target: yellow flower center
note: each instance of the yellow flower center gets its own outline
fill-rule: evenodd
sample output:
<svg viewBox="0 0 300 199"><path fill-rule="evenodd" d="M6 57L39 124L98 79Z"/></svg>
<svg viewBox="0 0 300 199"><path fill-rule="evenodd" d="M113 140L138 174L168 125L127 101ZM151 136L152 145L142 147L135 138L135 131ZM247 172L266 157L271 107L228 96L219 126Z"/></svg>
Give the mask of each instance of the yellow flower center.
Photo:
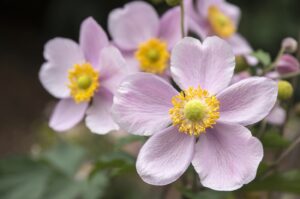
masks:
<svg viewBox="0 0 300 199"><path fill-rule="evenodd" d="M220 11L218 7L214 6L210 6L208 12L208 20L215 34L223 38L227 38L234 34L236 30L235 26L233 22L229 17L225 15Z"/></svg>
<svg viewBox="0 0 300 199"><path fill-rule="evenodd" d="M158 39L154 38L147 41L141 44L140 44L138 49L135 53L135 58L138 60L141 70L145 72L153 73L158 74L162 74L165 70L168 64L169 56L169 54L166 43Z"/></svg>
<svg viewBox="0 0 300 199"><path fill-rule="evenodd" d="M92 98L99 87L99 72L95 71L91 64L87 63L79 65L80 64L75 64L71 70L69 72L69 82L68 86L70 90L72 96L76 103L84 102L88 102Z"/></svg>
<svg viewBox="0 0 300 199"><path fill-rule="evenodd" d="M180 132L185 133L191 135L198 136L202 133L208 128L212 128L216 121L219 117L220 113L219 112L219 102L215 96L211 96L206 90L202 90L200 86L198 88L190 87L172 98L172 103L174 107L169 110L169 113L174 126L177 126Z"/></svg>

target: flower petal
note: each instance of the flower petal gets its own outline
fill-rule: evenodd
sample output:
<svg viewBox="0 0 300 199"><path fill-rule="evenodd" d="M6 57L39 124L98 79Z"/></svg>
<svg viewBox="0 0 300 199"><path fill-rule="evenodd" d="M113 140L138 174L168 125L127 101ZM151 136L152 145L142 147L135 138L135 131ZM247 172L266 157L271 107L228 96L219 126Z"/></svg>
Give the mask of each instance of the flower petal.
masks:
<svg viewBox="0 0 300 199"><path fill-rule="evenodd" d="M127 65L124 58L123 57L118 49L112 46L108 47L105 47L101 52L99 65L100 63L100 84L111 92L114 93L121 82L127 74Z"/></svg>
<svg viewBox="0 0 300 199"><path fill-rule="evenodd" d="M273 108L270 113L266 118L267 122L271 124L278 125L282 125L285 121L286 115L286 111L281 107L277 104L273 107Z"/></svg>
<svg viewBox="0 0 300 199"><path fill-rule="evenodd" d="M261 120L267 116L273 107L276 101L277 97L277 87L276 82L270 79L263 77L254 77L242 80L237 83L232 85L219 94L218 93L217 97L220 102L220 121L224 121L229 122L238 123L242 125L248 125L253 124Z"/></svg>
<svg viewBox="0 0 300 199"><path fill-rule="evenodd" d="M172 49L175 44L181 39L181 33L180 24L181 20L180 13L180 9L178 6L167 11L162 17L160 21L159 36L161 39L167 42L169 49Z"/></svg>
<svg viewBox="0 0 300 199"><path fill-rule="evenodd" d="M224 2L220 5L220 8L221 12L222 12L230 18L234 23L236 27L237 27L240 20L241 12L239 7L233 4L229 3L225 1L222 1Z"/></svg>
<svg viewBox="0 0 300 199"><path fill-rule="evenodd" d="M85 112L88 106L88 103L82 103L76 104L72 98L67 98L59 101L59 102L56 106L52 115L50 119L49 126L55 130L61 132L61 131L65 131L73 127L80 122L83 118L85 114Z"/></svg>
<svg viewBox="0 0 300 199"><path fill-rule="evenodd" d="M134 1L126 4L124 8L119 8L114 10L109 14L108 25L109 31L114 41L118 46L124 50L132 50L136 49L141 42L144 42L150 38L157 37L158 33L159 25L159 18L154 8L149 4L145 2L139 1Z"/></svg>
<svg viewBox="0 0 300 199"><path fill-rule="evenodd" d="M244 55L252 53L253 51L250 45L244 37L243 37L239 34L235 34L226 40L230 44L233 49L235 55Z"/></svg>
<svg viewBox="0 0 300 199"><path fill-rule="evenodd" d="M86 120L85 121L88 128L94 133L101 134L105 134L113 130L115 130L119 129L117 124L113 121L111 113L111 108L113 99L113 95L110 92L100 88L100 91L94 96L93 101L87 112Z"/></svg>
<svg viewBox="0 0 300 199"><path fill-rule="evenodd" d="M146 73L136 73L136 74L128 76L121 84L114 98L113 113L115 119L123 130L133 134L144 135L150 135L166 127L171 123L169 114L169 110L172 106L171 100L178 92L168 83L155 75Z"/></svg>
<svg viewBox="0 0 300 199"><path fill-rule="evenodd" d="M195 154L192 163L200 178L201 183L206 187L220 191L230 191L235 190L248 183L255 178L258 166L263 157L263 149L262 145L258 139L252 136L250 131L246 128L242 126L234 124L226 124L218 123L213 129L209 129L206 133L200 136L195 148Z"/></svg>
<svg viewBox="0 0 300 199"><path fill-rule="evenodd" d="M172 75L176 83L183 89L185 89L191 86L196 87L200 86L204 89L208 90L212 94L217 93L228 86L232 78L235 64L235 58L231 48L225 41L217 37L209 37L201 44L199 40L190 37L186 37L181 41L174 47L173 52L171 56L171 69Z"/></svg>
<svg viewBox="0 0 300 199"><path fill-rule="evenodd" d="M84 63L84 57L82 52L78 45L73 41L69 39L61 38L54 38L46 43L44 50L44 57L47 61L42 66L39 73L39 78L43 86L49 93L58 98L65 98L69 96L70 92L69 88L67 87L68 81L68 70L75 64Z"/></svg>
<svg viewBox="0 0 300 199"><path fill-rule="evenodd" d="M177 180L186 170L190 164L191 161L194 154L195 138L191 136L178 132L176 127L173 126L166 129L161 132L154 134L144 145L141 149L137 159L136 167L138 173L144 181L150 184L155 185L165 185L173 182Z"/></svg>
<svg viewBox="0 0 300 199"><path fill-rule="evenodd" d="M109 45L109 41L107 36L105 32L101 27L92 17L89 17L83 21L81 25L80 32L80 46L82 49L84 53L86 60L91 63L94 67L97 67L101 50L105 47Z"/></svg>

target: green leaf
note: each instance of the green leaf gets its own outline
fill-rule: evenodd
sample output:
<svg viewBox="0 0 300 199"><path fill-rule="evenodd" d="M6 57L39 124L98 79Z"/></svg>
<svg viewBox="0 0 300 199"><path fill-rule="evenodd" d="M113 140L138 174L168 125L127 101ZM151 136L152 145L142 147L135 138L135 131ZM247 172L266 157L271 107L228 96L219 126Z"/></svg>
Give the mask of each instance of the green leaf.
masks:
<svg viewBox="0 0 300 199"><path fill-rule="evenodd" d="M282 137L278 131L270 130L265 133L261 140L264 146L264 147L273 148L284 148L290 145L291 142Z"/></svg>
<svg viewBox="0 0 300 199"><path fill-rule="evenodd" d="M76 172L86 153L85 152L82 148L78 146L65 143L60 143L48 151L44 154L44 158L54 166L62 172L71 176Z"/></svg>
<svg viewBox="0 0 300 199"><path fill-rule="evenodd" d="M243 191L272 191L292 193L296 194L300 194L300 170L293 170L291 171L276 173L262 180L257 180L245 186L242 190Z"/></svg>
<svg viewBox="0 0 300 199"><path fill-rule="evenodd" d="M258 50L252 53L252 55L258 59L260 63L264 64L262 65L264 66L268 66L271 62L271 58L270 54L262 50Z"/></svg>
<svg viewBox="0 0 300 199"><path fill-rule="evenodd" d="M84 182L83 187L82 185L83 189L82 198L87 199L97 199L104 195L104 190L106 190L107 186L109 181L107 176L103 173L99 172L98 173L92 176L91 178Z"/></svg>
<svg viewBox="0 0 300 199"><path fill-rule="evenodd" d="M22 199L27 198L34 199L38 199L42 198L42 195L46 187L48 179L51 175L51 173L43 163L39 162L35 162L35 161L25 157L5 159L0 161L0 194L2 199Z"/></svg>
<svg viewBox="0 0 300 199"><path fill-rule="evenodd" d="M92 172L95 173L105 170L109 170L113 171L111 173L112 176L123 174L122 173L135 171L135 159L130 155L126 153L122 152L112 152L102 157L96 162L94 171Z"/></svg>

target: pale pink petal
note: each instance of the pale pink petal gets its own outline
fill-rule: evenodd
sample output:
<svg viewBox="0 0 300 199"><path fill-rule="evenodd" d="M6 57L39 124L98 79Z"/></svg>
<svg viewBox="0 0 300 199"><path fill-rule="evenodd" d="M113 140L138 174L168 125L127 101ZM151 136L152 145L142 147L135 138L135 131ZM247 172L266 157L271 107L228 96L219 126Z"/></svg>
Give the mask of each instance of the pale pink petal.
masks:
<svg viewBox="0 0 300 199"><path fill-rule="evenodd" d="M69 39L61 38L56 38L47 42L44 48L44 57L46 61L42 66L39 73L39 78L43 86L49 93L58 98L65 98L69 96L70 92L69 88L67 87L68 81L68 70L76 64L84 63L84 57L82 52L78 45L73 41Z"/></svg>
<svg viewBox="0 0 300 199"><path fill-rule="evenodd" d="M182 40L174 47L173 52L171 56L171 68L172 76L177 84L183 89L185 89L191 86L196 87L200 86L204 89L207 89L211 94L215 94L228 86L230 82L233 75L235 63L235 58L231 48L225 41L217 37L209 37L204 40L202 45L199 40L189 37L187 37Z"/></svg>
<svg viewBox="0 0 300 199"><path fill-rule="evenodd" d="M262 145L258 139L252 136L250 131L246 128L242 126L234 124L227 124L219 123L212 129L208 129L205 134L201 134L195 148L195 154L192 163L200 178L202 185L211 189L222 191L230 191L235 190L250 182L255 178L258 166L263 157L263 149Z"/></svg>
<svg viewBox="0 0 300 199"><path fill-rule="evenodd" d="M161 39L167 42L169 49L173 49L172 48L181 38L181 31L180 24L181 22L180 9L178 6L167 11L162 17L160 21L159 36Z"/></svg>
<svg viewBox="0 0 300 199"><path fill-rule="evenodd" d="M240 20L241 12L239 7L230 3L229 3L225 1L220 5L220 8L221 12L230 18L234 23L236 27L237 27Z"/></svg>
<svg viewBox="0 0 300 199"><path fill-rule="evenodd" d="M207 21L197 19L189 18L188 23L189 30L193 33L194 33L200 37L201 39L205 39L207 37L211 34L211 30L210 26L207 22Z"/></svg>
<svg viewBox="0 0 300 199"><path fill-rule="evenodd" d="M113 96L110 92L100 88L100 91L93 97L93 101L86 114L87 114L85 122L86 122L86 126L94 133L99 134L105 134L113 130L117 130L119 129L117 124L113 121L111 113L112 102L113 100Z"/></svg>
<svg viewBox="0 0 300 199"><path fill-rule="evenodd" d="M109 44L108 38L106 34L99 24L91 17L89 17L83 21L81 25L80 32L80 46L82 49L84 53L86 60L87 61L91 63L94 67L98 67L98 63L100 55L101 50Z"/></svg>
<svg viewBox="0 0 300 199"><path fill-rule="evenodd" d="M202 18L206 19L208 15L208 11L210 6L215 6L219 8L221 7L224 1L225 0L200 0L196 1L196 10L201 18Z"/></svg>
<svg viewBox="0 0 300 199"><path fill-rule="evenodd" d="M144 135L150 135L166 127L171 123L169 113L169 109L173 106L171 102L172 97L178 93L171 85L161 78L155 75L147 73L136 73L136 74L128 76L121 84L114 98L113 113L115 119L123 130L133 134Z"/></svg>
<svg viewBox="0 0 300 199"><path fill-rule="evenodd" d="M50 119L49 126L56 131L65 131L72 128L82 120L85 114L85 112L88 106L88 103L83 102L78 104L71 98L67 98L59 101L59 102L56 106Z"/></svg>
<svg viewBox="0 0 300 199"><path fill-rule="evenodd" d="M125 4L124 8L119 8L112 11L109 15L108 24L108 28L114 42L117 45L124 50L133 50L137 48L139 44L146 41L151 38L158 36L159 26L159 18L154 8L149 4L145 2L139 1L136 1Z"/></svg>
<svg viewBox="0 0 300 199"><path fill-rule="evenodd" d="M121 82L127 74L127 64L125 60L118 49L112 46L108 47L106 47L101 51L99 64L100 66L100 85L106 88L111 92L114 93Z"/></svg>
<svg viewBox="0 0 300 199"><path fill-rule="evenodd" d="M246 39L239 34L234 34L234 35L227 39L226 41L230 44L233 49L235 55L247 55L252 53L253 51L249 43L248 43Z"/></svg>
<svg viewBox="0 0 300 199"><path fill-rule="evenodd" d="M266 118L267 122L271 124L277 125L281 125L285 122L286 116L286 112L283 108L278 105L275 105L273 109L272 109L270 113Z"/></svg>
<svg viewBox="0 0 300 199"><path fill-rule="evenodd" d="M144 144L138 156L136 165L138 173L144 181L150 184L155 185L164 185L169 184L177 180L186 170L190 164L193 156L194 155L195 139L194 137L178 132L176 127L173 126L166 129L161 132L157 133L150 137L148 141Z"/></svg>
<svg viewBox="0 0 300 199"><path fill-rule="evenodd" d="M277 86L276 82L270 79L263 77L255 77L242 80L237 83L232 85L217 95L217 97L220 102L220 119L218 120L229 122L238 123L242 125L248 125L253 124L261 120L267 116L273 107L276 101L277 97Z"/></svg>

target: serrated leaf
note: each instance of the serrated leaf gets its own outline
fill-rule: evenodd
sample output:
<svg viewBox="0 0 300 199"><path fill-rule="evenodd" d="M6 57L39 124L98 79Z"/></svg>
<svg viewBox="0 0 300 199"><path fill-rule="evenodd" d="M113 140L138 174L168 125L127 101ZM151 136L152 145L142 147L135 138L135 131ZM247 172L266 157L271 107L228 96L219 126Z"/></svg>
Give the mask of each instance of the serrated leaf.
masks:
<svg viewBox="0 0 300 199"><path fill-rule="evenodd" d="M60 143L48 151L43 155L44 159L45 159L62 172L71 176L75 173L80 165L81 162L86 153L85 152L82 148L78 146L65 143Z"/></svg>
<svg viewBox="0 0 300 199"><path fill-rule="evenodd" d="M262 50L258 50L252 53L252 55L258 59L260 63L264 64L262 65L264 66L268 66L271 62L271 57L269 53Z"/></svg>

